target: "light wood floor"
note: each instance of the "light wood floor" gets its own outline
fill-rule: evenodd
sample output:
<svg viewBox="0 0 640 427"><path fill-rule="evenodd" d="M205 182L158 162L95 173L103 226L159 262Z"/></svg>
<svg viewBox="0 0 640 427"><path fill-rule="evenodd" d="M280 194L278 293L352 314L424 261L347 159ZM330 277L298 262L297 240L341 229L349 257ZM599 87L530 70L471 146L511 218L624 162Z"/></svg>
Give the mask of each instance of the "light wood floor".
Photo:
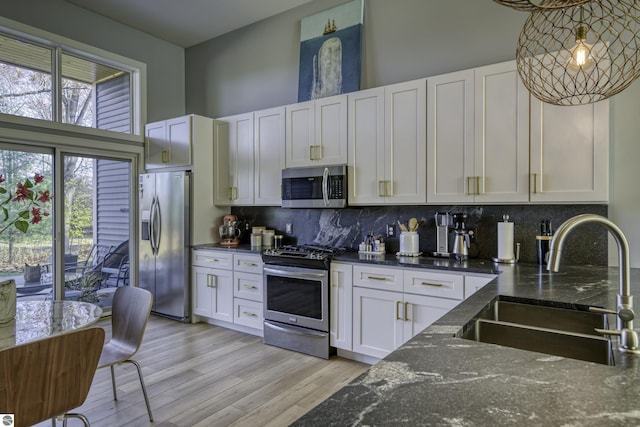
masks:
<svg viewBox="0 0 640 427"><path fill-rule="evenodd" d="M134 359L141 363L154 417L154 423L149 422L135 367L130 364L116 366L116 378L118 389L118 402L113 401L109 368L97 370L91 390L85 404L76 411L87 416L93 427L134 426L253 426L287 426L365 370L368 365L337 357L326 360L263 344L261 338L215 326L200 323L188 325L158 317L152 316L147 328L141 349ZM98 323L110 333L110 319ZM82 425L79 420L69 419L69 427ZM51 423L47 421L37 426L50 427Z"/></svg>

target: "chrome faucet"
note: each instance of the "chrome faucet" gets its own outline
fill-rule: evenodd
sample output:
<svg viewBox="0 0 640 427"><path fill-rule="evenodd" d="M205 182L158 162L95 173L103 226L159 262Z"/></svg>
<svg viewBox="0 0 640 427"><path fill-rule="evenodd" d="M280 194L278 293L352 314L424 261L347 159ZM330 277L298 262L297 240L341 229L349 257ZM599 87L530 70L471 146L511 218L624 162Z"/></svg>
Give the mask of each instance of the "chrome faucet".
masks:
<svg viewBox="0 0 640 427"><path fill-rule="evenodd" d="M617 296L617 311L591 308L595 311L617 315L616 330L608 330L596 329L601 333L607 335L614 335L619 337L619 346L620 351L632 353L640 353L638 335L633 329L633 320L635 316L633 309L633 298L630 292L630 273L629 250L628 242L620 228L607 218L596 214L581 214L568 219L558 228L551 242L547 270L555 272L559 271L561 253L564 241L569 232L579 225L587 223L599 224L607 229L616 241L618 249L619 279L619 292Z"/></svg>

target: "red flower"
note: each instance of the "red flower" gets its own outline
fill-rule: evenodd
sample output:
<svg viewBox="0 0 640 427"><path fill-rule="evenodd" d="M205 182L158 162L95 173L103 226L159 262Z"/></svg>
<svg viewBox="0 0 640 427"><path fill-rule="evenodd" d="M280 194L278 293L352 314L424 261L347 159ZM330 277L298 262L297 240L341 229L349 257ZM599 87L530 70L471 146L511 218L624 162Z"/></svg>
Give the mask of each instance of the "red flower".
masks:
<svg viewBox="0 0 640 427"><path fill-rule="evenodd" d="M34 180L35 184L37 184L43 182L44 178L43 176L37 173L34 176Z"/></svg>
<svg viewBox="0 0 640 427"><path fill-rule="evenodd" d="M39 196L37 199L39 202L44 203L45 203L49 202L51 198L49 189L45 191L38 191Z"/></svg>
<svg viewBox="0 0 640 427"><path fill-rule="evenodd" d="M0 183L1 183L5 182L5 178L3 174L0 174Z"/></svg>
<svg viewBox="0 0 640 427"><path fill-rule="evenodd" d="M29 200L32 193L32 192L29 188L24 187L22 183L18 183L17 185L16 196L11 200L14 201L18 201Z"/></svg>
<svg viewBox="0 0 640 427"><path fill-rule="evenodd" d="M32 223L30 224L35 224L39 223L42 219L41 213L40 212L40 208L32 207L31 212L32 218L30 222Z"/></svg>

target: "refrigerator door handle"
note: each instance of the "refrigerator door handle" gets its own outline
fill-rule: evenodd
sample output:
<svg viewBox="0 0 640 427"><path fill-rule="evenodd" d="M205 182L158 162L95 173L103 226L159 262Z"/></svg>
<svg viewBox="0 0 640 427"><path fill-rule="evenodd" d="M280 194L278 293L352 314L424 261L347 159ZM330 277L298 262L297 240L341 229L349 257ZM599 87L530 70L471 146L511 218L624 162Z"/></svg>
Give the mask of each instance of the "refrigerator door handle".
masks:
<svg viewBox="0 0 640 427"><path fill-rule="evenodd" d="M159 200L156 195L156 207L154 212L155 216L154 221L154 227L156 231L156 235L154 240L155 250L155 255L158 255L161 241L162 230L161 226L162 222L162 215Z"/></svg>
<svg viewBox="0 0 640 427"><path fill-rule="evenodd" d="M150 216L148 224L149 230L149 241L151 248L152 255L156 255L155 246L155 224L154 226L155 220L155 196L153 196L151 203Z"/></svg>

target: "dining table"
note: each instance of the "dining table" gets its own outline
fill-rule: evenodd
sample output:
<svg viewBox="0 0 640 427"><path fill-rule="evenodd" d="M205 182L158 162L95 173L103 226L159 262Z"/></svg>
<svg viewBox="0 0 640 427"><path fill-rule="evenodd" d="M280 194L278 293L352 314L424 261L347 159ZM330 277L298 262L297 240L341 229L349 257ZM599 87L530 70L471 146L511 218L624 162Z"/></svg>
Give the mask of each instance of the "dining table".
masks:
<svg viewBox="0 0 640 427"><path fill-rule="evenodd" d="M96 323L100 318L103 312L102 308L98 305L86 302L66 300L55 300L21 301L17 300L15 318L8 322L0 324L0 349L17 345L86 327Z"/></svg>

